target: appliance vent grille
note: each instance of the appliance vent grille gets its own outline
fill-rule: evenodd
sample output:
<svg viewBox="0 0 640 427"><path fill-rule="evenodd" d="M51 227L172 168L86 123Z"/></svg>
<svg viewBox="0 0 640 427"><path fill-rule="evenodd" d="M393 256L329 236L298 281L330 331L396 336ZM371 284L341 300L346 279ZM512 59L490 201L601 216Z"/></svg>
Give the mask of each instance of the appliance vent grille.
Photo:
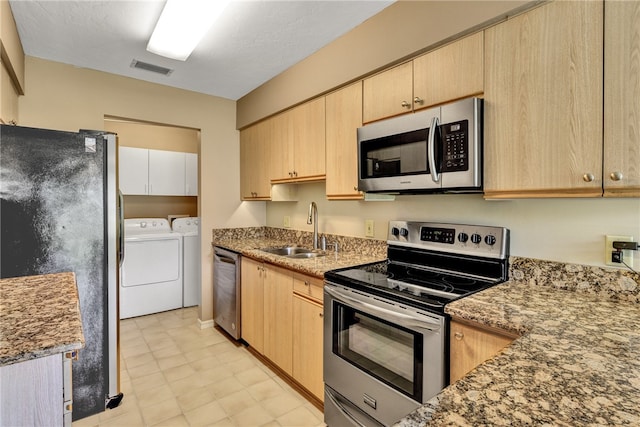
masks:
<svg viewBox="0 0 640 427"><path fill-rule="evenodd" d="M174 70L164 67L148 63L134 59L131 64L131 67L164 75L169 76Z"/></svg>

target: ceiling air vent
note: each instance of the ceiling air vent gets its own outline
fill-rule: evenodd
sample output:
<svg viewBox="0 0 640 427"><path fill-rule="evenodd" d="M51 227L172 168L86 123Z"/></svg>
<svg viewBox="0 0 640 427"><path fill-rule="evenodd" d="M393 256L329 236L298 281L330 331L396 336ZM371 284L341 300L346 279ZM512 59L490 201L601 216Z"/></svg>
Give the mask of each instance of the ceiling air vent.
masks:
<svg viewBox="0 0 640 427"><path fill-rule="evenodd" d="M168 76L174 71L171 69L156 65L140 61L134 59L131 64L131 67L160 74Z"/></svg>

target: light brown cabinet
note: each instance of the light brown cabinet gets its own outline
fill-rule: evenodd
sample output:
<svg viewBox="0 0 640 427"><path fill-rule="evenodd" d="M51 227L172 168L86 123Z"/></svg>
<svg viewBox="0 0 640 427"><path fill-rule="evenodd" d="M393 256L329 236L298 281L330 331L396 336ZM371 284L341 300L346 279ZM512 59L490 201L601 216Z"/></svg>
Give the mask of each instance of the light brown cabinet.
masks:
<svg viewBox="0 0 640 427"><path fill-rule="evenodd" d="M358 190L357 145L357 128L362 126L362 82L358 82L325 96L326 110L326 198L332 200L363 199L363 195Z"/></svg>
<svg viewBox="0 0 640 427"><path fill-rule="evenodd" d="M504 332L504 333L461 322L452 319L450 326L450 384L461 378L480 364L494 356L514 340L517 336Z"/></svg>
<svg viewBox="0 0 640 427"><path fill-rule="evenodd" d="M270 177L273 183L311 181L323 180L325 176L325 105L324 96L285 111L269 120L273 125L270 149L271 168Z"/></svg>
<svg viewBox="0 0 640 427"><path fill-rule="evenodd" d="M414 110L441 104L465 97L481 94L484 89L484 32L477 32L447 45L425 54L413 60Z"/></svg>
<svg viewBox="0 0 640 427"><path fill-rule="evenodd" d="M323 284L322 280L294 273L293 318L293 378L323 402L324 394L323 371L323 309L322 300Z"/></svg>
<svg viewBox="0 0 640 427"><path fill-rule="evenodd" d="M485 198L546 197L599 197L602 193L602 159L603 75L603 2L566 2L558 1L545 4L490 28L485 31L485 85L484 90L485 140Z"/></svg>
<svg viewBox="0 0 640 427"><path fill-rule="evenodd" d="M292 333L292 305L293 277L291 271L276 266L266 265L264 271L264 355L289 375L292 375L292 358L293 354Z"/></svg>
<svg viewBox="0 0 640 427"><path fill-rule="evenodd" d="M264 289L263 278L265 274L265 269L263 263L255 261L249 258L243 257L241 262L241 335L243 340L245 341L259 353L264 355Z"/></svg>
<svg viewBox="0 0 640 427"><path fill-rule="evenodd" d="M366 123L418 110L469 96L481 94L483 90L483 32L478 32L427 53L407 62L365 79L363 83L363 121Z"/></svg>
<svg viewBox="0 0 640 427"><path fill-rule="evenodd" d="M269 140L271 133L271 123L268 121L263 121L240 131L240 176L241 200L269 200L271 196L271 188L269 172L270 156L269 158L270 148Z"/></svg>
<svg viewBox="0 0 640 427"><path fill-rule="evenodd" d="M640 1L606 1L604 7L604 77L604 168L603 172L604 196L627 197L640 197L640 69L637 56L640 52Z"/></svg>

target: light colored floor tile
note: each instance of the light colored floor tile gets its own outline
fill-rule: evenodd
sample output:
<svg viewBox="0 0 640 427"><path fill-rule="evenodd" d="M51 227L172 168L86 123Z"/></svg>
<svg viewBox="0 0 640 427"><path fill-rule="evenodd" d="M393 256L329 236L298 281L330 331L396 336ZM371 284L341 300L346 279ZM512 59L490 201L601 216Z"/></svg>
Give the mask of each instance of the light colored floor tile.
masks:
<svg viewBox="0 0 640 427"><path fill-rule="evenodd" d="M175 398L163 401L149 406L141 408L142 416L147 425L153 425L167 420L182 414L182 412Z"/></svg>
<svg viewBox="0 0 640 427"><path fill-rule="evenodd" d="M204 426L213 424L227 417L227 415L218 402L211 402L211 403L201 406L185 413L184 415L191 426Z"/></svg>
<svg viewBox="0 0 640 427"><path fill-rule="evenodd" d="M279 427L283 424L301 427L322 425L322 414L242 346L232 343L227 336L216 329L199 329L197 307L193 307L120 321L121 369L121 390L125 396L119 407L73 423L73 427L201 426L264 426Z"/></svg>
<svg viewBox="0 0 640 427"><path fill-rule="evenodd" d="M314 426L318 425L322 422L317 418L305 407L300 407L277 418L278 423L285 427Z"/></svg>
<svg viewBox="0 0 640 427"><path fill-rule="evenodd" d="M274 421L274 417L270 414L263 408L259 405L255 405L257 406L250 407L239 413L231 417L235 424L239 426L260 426Z"/></svg>
<svg viewBox="0 0 640 427"><path fill-rule="evenodd" d="M249 407L253 406L257 403L251 396L247 390L241 390L237 392L229 395L219 399L218 401L228 416L232 416L248 408Z"/></svg>

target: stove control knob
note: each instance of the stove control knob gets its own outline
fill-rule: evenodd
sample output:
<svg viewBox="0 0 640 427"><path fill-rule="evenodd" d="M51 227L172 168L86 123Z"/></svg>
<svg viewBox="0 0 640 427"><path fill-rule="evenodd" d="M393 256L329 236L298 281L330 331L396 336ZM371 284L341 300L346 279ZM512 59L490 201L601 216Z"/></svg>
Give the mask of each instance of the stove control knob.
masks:
<svg viewBox="0 0 640 427"><path fill-rule="evenodd" d="M396 227L392 227L391 232L392 235L398 237L400 233L400 230Z"/></svg>
<svg viewBox="0 0 640 427"><path fill-rule="evenodd" d="M482 240L482 236L476 233L474 233L471 237L471 241L475 244L479 244Z"/></svg>
<svg viewBox="0 0 640 427"><path fill-rule="evenodd" d="M492 246L496 243L496 239L495 236L491 235L487 235L484 240L487 245Z"/></svg>
<svg viewBox="0 0 640 427"><path fill-rule="evenodd" d="M462 232L458 234L458 241L462 243L466 243L468 241L469 237L467 233Z"/></svg>
<svg viewBox="0 0 640 427"><path fill-rule="evenodd" d="M401 228L400 231L400 236L403 237L407 237L409 233L408 229L404 228Z"/></svg>

